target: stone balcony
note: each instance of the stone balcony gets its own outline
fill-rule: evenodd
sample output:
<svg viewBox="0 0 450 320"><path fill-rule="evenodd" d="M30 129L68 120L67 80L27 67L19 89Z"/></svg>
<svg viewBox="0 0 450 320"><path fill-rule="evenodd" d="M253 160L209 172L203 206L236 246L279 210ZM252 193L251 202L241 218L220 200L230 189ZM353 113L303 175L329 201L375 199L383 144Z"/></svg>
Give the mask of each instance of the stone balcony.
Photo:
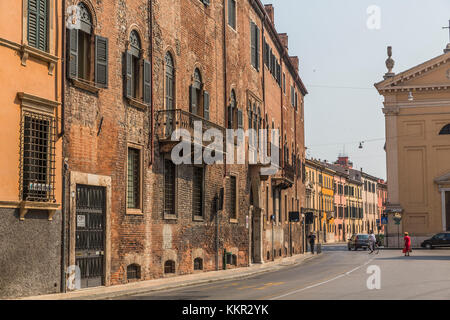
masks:
<svg viewBox="0 0 450 320"><path fill-rule="evenodd" d="M173 110L166 110L158 111L156 115L156 125L155 127L156 133L159 143L161 153L170 153L177 144L181 142L181 139L172 139L173 133L177 130L183 130L189 133L192 144L196 143L194 137L195 123L200 123L201 133L201 137L208 129L215 129L222 133L224 140L226 137L225 132L225 128L201 117L181 109L175 109ZM201 141L202 150L208 147L209 143L205 144L205 142ZM225 145L225 139L224 141L224 147Z"/></svg>

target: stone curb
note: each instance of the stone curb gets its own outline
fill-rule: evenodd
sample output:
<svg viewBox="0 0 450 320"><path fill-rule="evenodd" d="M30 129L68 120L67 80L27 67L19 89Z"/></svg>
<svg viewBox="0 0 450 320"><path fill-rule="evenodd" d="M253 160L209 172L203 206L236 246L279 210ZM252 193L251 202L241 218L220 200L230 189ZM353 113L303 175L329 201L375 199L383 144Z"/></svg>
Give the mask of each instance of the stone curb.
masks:
<svg viewBox="0 0 450 320"><path fill-rule="evenodd" d="M200 285L229 280L235 280L242 279L257 275L275 271L282 269L284 267L288 267L302 264L304 262L320 256L322 255L309 255L292 261L280 261L277 263L257 270L246 272L244 269L241 274L220 276L215 278L192 280L186 280L185 282L162 285L153 287L142 288L118 290L113 292L97 293L91 293L87 292L83 295L72 297L70 293L63 294L59 293L52 295L37 296L21 298L21 300L97 300L101 300L122 297L139 294L149 293L187 287ZM116 286L111 287L117 289L117 286ZM53 295L55 298L51 299Z"/></svg>

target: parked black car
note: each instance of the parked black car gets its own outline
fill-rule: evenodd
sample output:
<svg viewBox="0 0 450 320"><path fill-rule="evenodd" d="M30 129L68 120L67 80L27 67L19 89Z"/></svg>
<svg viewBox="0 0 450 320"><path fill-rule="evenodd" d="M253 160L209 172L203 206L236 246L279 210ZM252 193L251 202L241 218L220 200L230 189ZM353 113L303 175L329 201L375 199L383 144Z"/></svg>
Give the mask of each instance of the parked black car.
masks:
<svg viewBox="0 0 450 320"><path fill-rule="evenodd" d="M348 249L349 251L353 249L355 251L360 248L367 250L369 245L369 235L365 234L355 234L349 239L348 244Z"/></svg>
<svg viewBox="0 0 450 320"><path fill-rule="evenodd" d="M429 249L431 249L435 247L450 247L450 233L440 233L433 236L433 237L422 242L421 247Z"/></svg>

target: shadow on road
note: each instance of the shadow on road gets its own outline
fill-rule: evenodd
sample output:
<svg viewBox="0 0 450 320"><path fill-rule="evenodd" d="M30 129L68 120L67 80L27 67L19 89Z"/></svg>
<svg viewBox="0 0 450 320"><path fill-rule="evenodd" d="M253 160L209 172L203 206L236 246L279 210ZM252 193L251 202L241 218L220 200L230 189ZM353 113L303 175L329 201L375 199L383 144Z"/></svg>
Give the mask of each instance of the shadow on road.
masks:
<svg viewBox="0 0 450 320"><path fill-rule="evenodd" d="M424 261L431 260L450 261L450 255L448 256L417 256L411 255L413 256L405 257L406 256L391 257L377 258L377 260L415 260Z"/></svg>

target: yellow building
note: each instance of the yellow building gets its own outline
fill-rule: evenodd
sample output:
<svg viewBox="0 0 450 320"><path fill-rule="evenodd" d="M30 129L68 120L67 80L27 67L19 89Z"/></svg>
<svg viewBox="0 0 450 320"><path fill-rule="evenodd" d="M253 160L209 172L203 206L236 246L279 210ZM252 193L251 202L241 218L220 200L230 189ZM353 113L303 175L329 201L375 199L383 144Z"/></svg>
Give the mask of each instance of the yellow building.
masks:
<svg viewBox="0 0 450 320"><path fill-rule="evenodd" d="M389 72L384 75L384 80L374 85L384 98L384 108L386 131L386 146L388 197L387 211L389 215L389 223L387 227L387 234L390 247L403 244L398 242L397 231L411 233L413 246L417 246L426 238L437 233L450 230L450 43L443 54L403 72L396 74L391 71L394 66L391 47L388 48L388 59L386 63ZM401 219L399 227L393 222L395 214Z"/></svg>
<svg viewBox="0 0 450 320"><path fill-rule="evenodd" d="M306 159L305 164L305 176L306 198L305 205L303 209L304 213L313 213L313 219L311 224L307 226L306 232L308 235L315 231L319 241L322 237L318 231L319 231L321 207L321 193L322 188L319 182L319 176L321 171L321 167L319 162L315 160Z"/></svg>
<svg viewBox="0 0 450 320"><path fill-rule="evenodd" d="M348 184L344 188L344 194L346 197L347 205L347 209L345 213L345 233L349 239L354 233L363 233L363 211L362 188L361 175L359 171L351 169L349 169L349 173Z"/></svg>
<svg viewBox="0 0 450 320"><path fill-rule="evenodd" d="M314 215L313 223L309 227L309 233L314 232L317 237L317 241L321 243L326 242L333 242L335 230L334 221L334 192L333 187L334 171L326 167L324 164L317 160L311 159L307 159L305 163L305 174L306 198L304 212L312 212Z"/></svg>
<svg viewBox="0 0 450 320"><path fill-rule="evenodd" d="M333 188L334 182L334 177L335 171L327 167L323 164L321 164L319 176L319 182L321 185L321 227L320 229L323 235L324 242L334 242L335 227L334 222L335 215L334 210L334 192Z"/></svg>
<svg viewBox="0 0 450 320"><path fill-rule="evenodd" d="M2 237L0 251L3 258L7 258L9 262L1 264L0 281L0 297L41 294L59 292L61 285L61 216L60 212L62 180L60 104L61 72L61 48L62 12L61 1L51 0L13 0L0 2L0 82L2 87L0 93L0 147L2 151L0 159L0 175L2 179L2 186L0 190L0 233Z"/></svg>

